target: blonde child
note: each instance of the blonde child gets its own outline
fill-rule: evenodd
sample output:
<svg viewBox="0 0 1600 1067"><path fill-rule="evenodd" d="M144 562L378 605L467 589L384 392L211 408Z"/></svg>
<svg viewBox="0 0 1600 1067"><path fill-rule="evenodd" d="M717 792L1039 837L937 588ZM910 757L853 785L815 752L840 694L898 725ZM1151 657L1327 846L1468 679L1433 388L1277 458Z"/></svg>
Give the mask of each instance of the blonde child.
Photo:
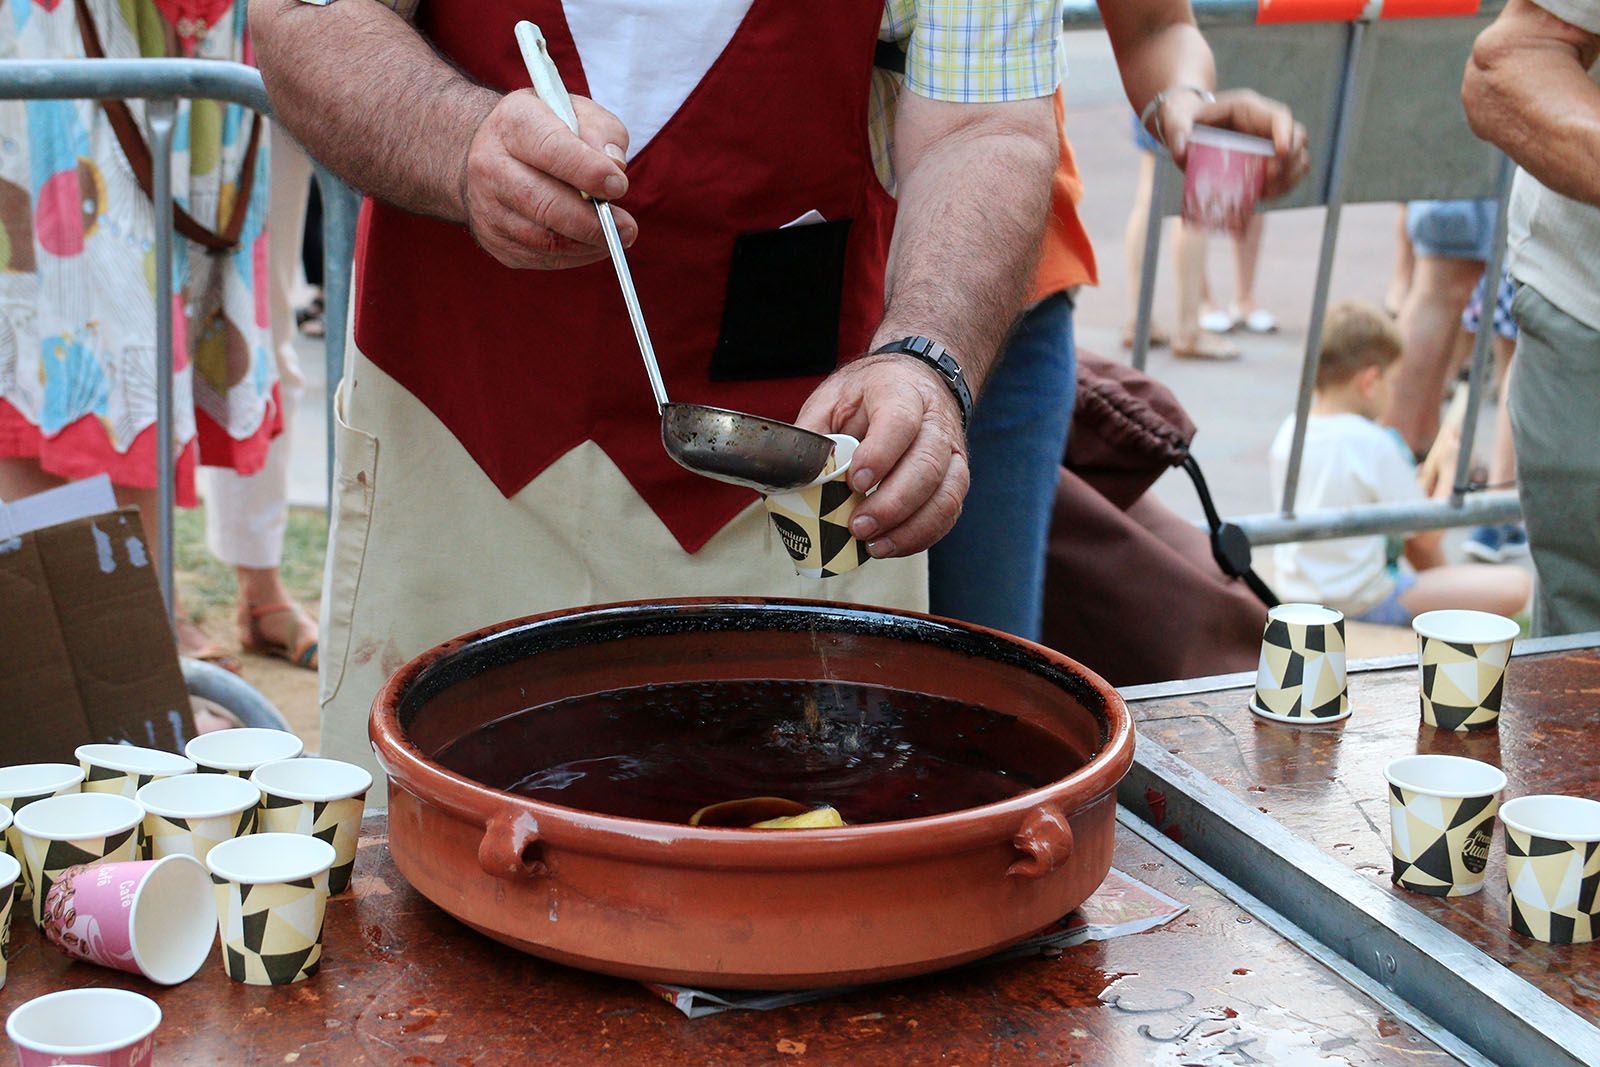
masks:
<svg viewBox="0 0 1600 1067"><path fill-rule="evenodd" d="M1298 503L1306 511L1376 504L1400 504L1450 496L1449 473L1425 486L1406 444L1396 432L1377 424L1389 401L1392 374L1402 352L1401 336L1380 309L1360 301L1342 301L1329 309L1324 327L1314 403L1308 421ZM1276 590L1283 599L1327 604L1355 620L1406 626L1416 614L1442 608L1471 608L1510 616L1524 609L1530 592L1530 577L1521 569L1474 564L1446 565L1441 530L1410 535L1397 545L1378 535L1275 546ZM1292 414L1278 431L1270 453L1273 484L1281 497L1294 428ZM1427 465L1433 470L1452 471L1453 461ZM1415 572L1400 569L1400 550Z"/></svg>

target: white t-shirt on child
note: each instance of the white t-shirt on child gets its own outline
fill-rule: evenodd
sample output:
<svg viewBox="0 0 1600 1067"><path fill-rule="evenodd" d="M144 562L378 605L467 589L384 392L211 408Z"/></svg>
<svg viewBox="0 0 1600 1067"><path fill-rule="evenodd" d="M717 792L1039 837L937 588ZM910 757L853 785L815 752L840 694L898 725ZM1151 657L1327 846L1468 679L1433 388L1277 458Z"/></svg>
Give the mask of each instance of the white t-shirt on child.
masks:
<svg viewBox="0 0 1600 1067"><path fill-rule="evenodd" d="M1409 452L1400 437L1360 414L1310 415L1296 506L1298 512L1381 503L1406 503L1425 499ZM1388 567L1385 536L1374 535L1274 546L1275 590L1283 600L1320 603L1355 617L1385 601L1396 582ZM1273 489L1281 501L1294 427L1294 416L1286 418L1271 446L1270 460Z"/></svg>

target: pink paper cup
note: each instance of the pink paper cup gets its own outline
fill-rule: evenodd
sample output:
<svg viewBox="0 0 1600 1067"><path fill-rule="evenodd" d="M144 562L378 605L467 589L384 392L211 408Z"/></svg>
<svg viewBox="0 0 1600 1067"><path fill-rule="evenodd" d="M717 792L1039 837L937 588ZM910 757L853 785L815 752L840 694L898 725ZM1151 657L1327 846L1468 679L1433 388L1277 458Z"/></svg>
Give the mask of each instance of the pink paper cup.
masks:
<svg viewBox="0 0 1600 1067"><path fill-rule="evenodd" d="M161 985L179 984L197 973L210 953L217 929L213 888L205 868L192 857L177 855L158 860L109 863L67 869L50 889L43 912L42 929L45 937L71 958L143 976Z"/></svg>
<svg viewBox="0 0 1600 1067"><path fill-rule="evenodd" d="M21 1067L49 1067L68 1063L99 1067L152 1067L156 1030L163 1016L157 1003L137 993L111 988L87 988L56 992L30 1000L12 1011L6 1022L6 1034L16 1046Z"/></svg>
<svg viewBox="0 0 1600 1067"><path fill-rule="evenodd" d="M1185 222L1215 232L1240 233L1249 222L1264 189L1267 162L1276 154L1271 140L1212 127L1196 126L1190 136L1185 172L1183 215Z"/></svg>

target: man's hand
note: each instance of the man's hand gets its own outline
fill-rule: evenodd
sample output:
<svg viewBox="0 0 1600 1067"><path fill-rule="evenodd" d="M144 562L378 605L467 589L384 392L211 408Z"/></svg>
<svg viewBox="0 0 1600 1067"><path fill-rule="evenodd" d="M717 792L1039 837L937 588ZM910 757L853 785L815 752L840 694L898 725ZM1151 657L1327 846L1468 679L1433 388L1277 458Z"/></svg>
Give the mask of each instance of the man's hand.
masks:
<svg viewBox="0 0 1600 1067"><path fill-rule="evenodd" d="M850 485L860 493L878 487L852 518L851 531L875 558L912 555L931 546L955 525L970 481L958 403L934 370L903 355L866 356L842 367L824 381L805 403L796 422L803 427L819 432L846 433L861 440L851 462Z"/></svg>
<svg viewBox="0 0 1600 1067"><path fill-rule="evenodd" d="M1216 101L1208 102L1195 93L1179 90L1172 93L1163 103L1160 116L1160 127L1175 163L1181 168L1186 165L1189 139L1195 124L1216 127L1270 139L1277 153L1268 163L1263 197L1268 199L1288 193L1309 171L1308 138L1304 126L1294 120L1288 107L1250 90L1227 90L1216 93Z"/></svg>
<svg viewBox="0 0 1600 1067"><path fill-rule="evenodd" d="M626 193L628 182L623 166L629 135L619 119L586 97L572 96L581 134L575 134L529 89L505 95L484 120L472 138L463 170L461 197L468 225L479 244L505 266L527 269L557 269L579 266L606 258L607 251L595 209L581 194L614 201ZM613 209L623 245L631 245L637 234L637 223L626 211Z"/></svg>

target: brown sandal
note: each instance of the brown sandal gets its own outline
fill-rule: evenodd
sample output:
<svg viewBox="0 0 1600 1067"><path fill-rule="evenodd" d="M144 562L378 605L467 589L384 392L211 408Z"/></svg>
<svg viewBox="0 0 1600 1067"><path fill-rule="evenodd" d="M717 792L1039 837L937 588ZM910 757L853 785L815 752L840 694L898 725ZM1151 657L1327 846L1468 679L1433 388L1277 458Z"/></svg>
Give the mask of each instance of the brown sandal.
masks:
<svg viewBox="0 0 1600 1067"><path fill-rule="evenodd" d="M236 675L242 673L243 665L240 659L226 648L211 639L186 615L180 613L176 620L180 633L185 627L199 637L199 643L191 647L185 647L180 636L179 645L179 652L182 656L211 664Z"/></svg>
<svg viewBox="0 0 1600 1067"><path fill-rule="evenodd" d="M302 640L300 636L302 609L298 604L285 602L273 604L253 606L248 609L248 632L242 637L241 644L250 651L282 658L295 665L308 670L316 670L318 666L318 640L314 638ZM260 625L262 618L286 613L291 617L287 641L275 641L265 636Z"/></svg>

